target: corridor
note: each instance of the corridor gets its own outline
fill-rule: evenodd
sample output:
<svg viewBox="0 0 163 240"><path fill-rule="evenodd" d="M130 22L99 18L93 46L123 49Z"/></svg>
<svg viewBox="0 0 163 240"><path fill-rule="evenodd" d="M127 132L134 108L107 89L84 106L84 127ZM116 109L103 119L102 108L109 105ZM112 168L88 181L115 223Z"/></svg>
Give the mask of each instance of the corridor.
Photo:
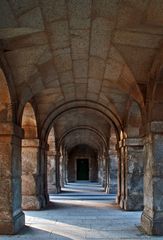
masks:
<svg viewBox="0 0 163 240"><path fill-rule="evenodd" d="M65 186L60 194L52 194L50 197L50 201L49 206L41 211L25 211L26 221L26 226L18 235L12 236L0 236L0 239L7 240L11 239L15 240L16 239L31 240L35 239L39 240L43 239L67 240L79 240L87 239L92 240L105 239L109 240L114 239L163 239L163 237L154 237L145 235L139 230L140 222L141 212L125 212L118 207L115 202L115 195L111 194L106 194L98 183L92 183L85 181L70 183Z"/></svg>

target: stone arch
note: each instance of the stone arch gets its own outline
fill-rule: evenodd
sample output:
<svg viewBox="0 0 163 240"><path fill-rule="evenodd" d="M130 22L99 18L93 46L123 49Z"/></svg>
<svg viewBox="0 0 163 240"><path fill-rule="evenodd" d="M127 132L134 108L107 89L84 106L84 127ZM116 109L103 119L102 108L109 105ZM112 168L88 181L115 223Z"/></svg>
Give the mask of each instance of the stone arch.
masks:
<svg viewBox="0 0 163 240"><path fill-rule="evenodd" d="M39 180L41 175L40 168L41 163L40 156L40 142L38 138L37 127L37 123L35 113L31 103L26 103L26 104L23 111L22 118L22 127L24 130L24 139L22 139L22 208L26 210L31 210L40 209L42 206L40 188L41 190L41 184Z"/></svg>
<svg viewBox="0 0 163 240"><path fill-rule="evenodd" d="M36 138L38 137L37 128L36 118L34 110L31 104L29 102L25 104L24 110L22 116L22 127L24 130L24 138L28 139L32 138Z"/></svg>
<svg viewBox="0 0 163 240"><path fill-rule="evenodd" d="M21 169L20 158L21 160L20 152L21 144L21 140L23 133L20 128L20 127L14 124L13 110L13 106L10 93L8 84L3 71L0 67L0 144L1 154L0 163L1 169L0 180L1 184L0 197L0 206L1 204L0 213L0 234L13 234L19 231L24 225L25 221L24 214L21 209L21 179L20 175Z"/></svg>
<svg viewBox="0 0 163 240"><path fill-rule="evenodd" d="M104 117L108 119L108 122L114 126L116 130L118 137L119 135L121 130L123 129L122 124L120 120L114 112L113 112L107 107L101 104L97 104L96 102L88 101L76 101L78 102L71 101L73 102L68 102L62 105L55 109L55 111L51 112L49 116L47 118L43 123L41 127L41 131L40 134L41 138L45 140L46 141L50 130L55 120L56 119L62 114L72 109L83 108L89 109L102 113Z"/></svg>
<svg viewBox="0 0 163 240"><path fill-rule="evenodd" d="M11 122L12 120L12 108L11 108L12 106L11 99L8 86L3 70L0 67L0 122Z"/></svg>
<svg viewBox="0 0 163 240"><path fill-rule="evenodd" d="M163 121L163 110L162 112L163 104L163 98L162 94L163 84L163 47L161 47L156 55L154 60L153 63L150 74L149 79L147 91L147 110L146 108L147 114L147 121L148 123L154 121Z"/></svg>
<svg viewBox="0 0 163 240"><path fill-rule="evenodd" d="M142 126L143 122L141 110L137 102L133 101L132 102L129 108L127 117L126 126L125 130L127 137L132 138L139 137L141 134Z"/></svg>

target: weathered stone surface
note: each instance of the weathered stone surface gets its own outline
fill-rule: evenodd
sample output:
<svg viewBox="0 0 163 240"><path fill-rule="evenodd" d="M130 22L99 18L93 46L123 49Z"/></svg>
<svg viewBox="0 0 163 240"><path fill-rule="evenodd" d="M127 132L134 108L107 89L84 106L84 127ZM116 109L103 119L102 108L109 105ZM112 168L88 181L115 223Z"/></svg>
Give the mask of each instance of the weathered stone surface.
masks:
<svg viewBox="0 0 163 240"><path fill-rule="evenodd" d="M7 219L6 228L9 233L17 231L15 215L22 220L21 205L21 176L23 171L23 205L39 208L47 205L48 201L48 195L47 180L51 182L56 192L60 190L68 180L67 154L78 145L94 150L95 156L90 158L90 162L94 162L90 168L90 179L98 179L107 191L116 177L115 165L110 162L110 174L108 160L110 136L110 126L115 127L117 143L120 141L117 159L115 156L115 143L110 156L115 163L119 156L118 171L118 190L117 199L123 209L133 210L140 209L142 205L143 160L145 164L144 183L145 188L144 195L144 211L142 217L142 224L148 233L162 234L162 188L161 190L163 173L162 158L163 153L162 149L163 91L162 81L163 71L163 49L162 45L163 27L162 15L163 11L163 1L135 0L68 0L0 0L0 7L0 135L4 136L0 138L0 175L2 186L0 190L0 222ZM49 132L53 125L55 138L57 139L57 153L47 149L47 141ZM33 113L23 125L24 115L23 109L30 103L33 108ZM143 156L143 142L139 138L143 136L147 137L146 157ZM74 177L75 165L69 172L70 177ZM20 128L10 123L15 123L24 128L24 137ZM25 162L21 170L20 152ZM35 139L41 139L37 145ZM20 147L20 139L24 139ZM50 174L49 180L46 173ZM6 194L4 188L8 189Z"/></svg>
<svg viewBox="0 0 163 240"><path fill-rule="evenodd" d="M145 166L145 170L144 199L144 203L145 207L142 214L141 223L142 227L148 234L153 235L163 235L162 214L163 208L162 187L162 169L163 171L162 164L162 141L163 139L162 134L158 134L150 133L152 134L148 136L148 138L146 142L147 158Z"/></svg>
<svg viewBox="0 0 163 240"><path fill-rule="evenodd" d="M0 157L1 161L0 162L0 179L1 183L0 188L0 198L1 202L0 213L0 234L13 234L17 232L24 226L25 222L24 214L21 210L21 176L20 153L21 140L20 138L22 135L22 129L15 125L9 124L1 124L0 143L1 148ZM17 135L18 136L14 135L16 129L18 130Z"/></svg>

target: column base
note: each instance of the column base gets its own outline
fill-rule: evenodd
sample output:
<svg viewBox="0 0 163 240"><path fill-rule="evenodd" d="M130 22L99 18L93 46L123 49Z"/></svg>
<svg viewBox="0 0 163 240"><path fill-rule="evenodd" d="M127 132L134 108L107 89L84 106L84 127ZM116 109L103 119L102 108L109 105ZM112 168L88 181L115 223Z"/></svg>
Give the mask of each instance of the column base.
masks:
<svg viewBox="0 0 163 240"><path fill-rule="evenodd" d="M141 226L144 231L149 235L154 235L163 236L163 216L161 217L157 217L155 221L155 219L153 219L145 213L143 211L141 218Z"/></svg>
<svg viewBox="0 0 163 240"><path fill-rule="evenodd" d="M53 188L53 192L51 193L56 193L54 194L59 193L61 192L61 186L59 186L55 185Z"/></svg>
<svg viewBox="0 0 163 240"><path fill-rule="evenodd" d="M119 204L120 204L120 195L117 195L116 198L116 203Z"/></svg>
<svg viewBox="0 0 163 240"><path fill-rule="evenodd" d="M4 222L0 221L0 235L11 235L15 234L21 230L25 225L25 216L23 212L21 212L15 216L12 219L11 217L11 221L8 221L4 220Z"/></svg>
<svg viewBox="0 0 163 240"><path fill-rule="evenodd" d="M124 197L121 196L120 199L119 204L120 208L124 209Z"/></svg>
<svg viewBox="0 0 163 240"><path fill-rule="evenodd" d="M25 210L40 210L44 204L43 205L44 199L43 201L42 196L22 196L22 209Z"/></svg>
<svg viewBox="0 0 163 240"><path fill-rule="evenodd" d="M129 196L125 199L124 200L124 210L129 211L142 211L144 207L143 202L143 196L141 195L131 195L133 196Z"/></svg>

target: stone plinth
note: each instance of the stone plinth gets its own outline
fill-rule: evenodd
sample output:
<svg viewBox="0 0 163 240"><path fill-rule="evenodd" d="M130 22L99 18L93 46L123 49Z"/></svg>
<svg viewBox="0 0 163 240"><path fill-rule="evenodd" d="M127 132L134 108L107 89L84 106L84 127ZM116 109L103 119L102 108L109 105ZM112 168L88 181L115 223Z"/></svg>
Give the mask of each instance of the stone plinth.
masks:
<svg viewBox="0 0 163 240"><path fill-rule="evenodd" d="M4 124L0 123L0 150L1 148L0 157L0 212L0 234L14 234L18 232L25 224L25 219L24 214L21 209L21 139L23 135L23 132L21 128L13 124L8 123Z"/></svg>

